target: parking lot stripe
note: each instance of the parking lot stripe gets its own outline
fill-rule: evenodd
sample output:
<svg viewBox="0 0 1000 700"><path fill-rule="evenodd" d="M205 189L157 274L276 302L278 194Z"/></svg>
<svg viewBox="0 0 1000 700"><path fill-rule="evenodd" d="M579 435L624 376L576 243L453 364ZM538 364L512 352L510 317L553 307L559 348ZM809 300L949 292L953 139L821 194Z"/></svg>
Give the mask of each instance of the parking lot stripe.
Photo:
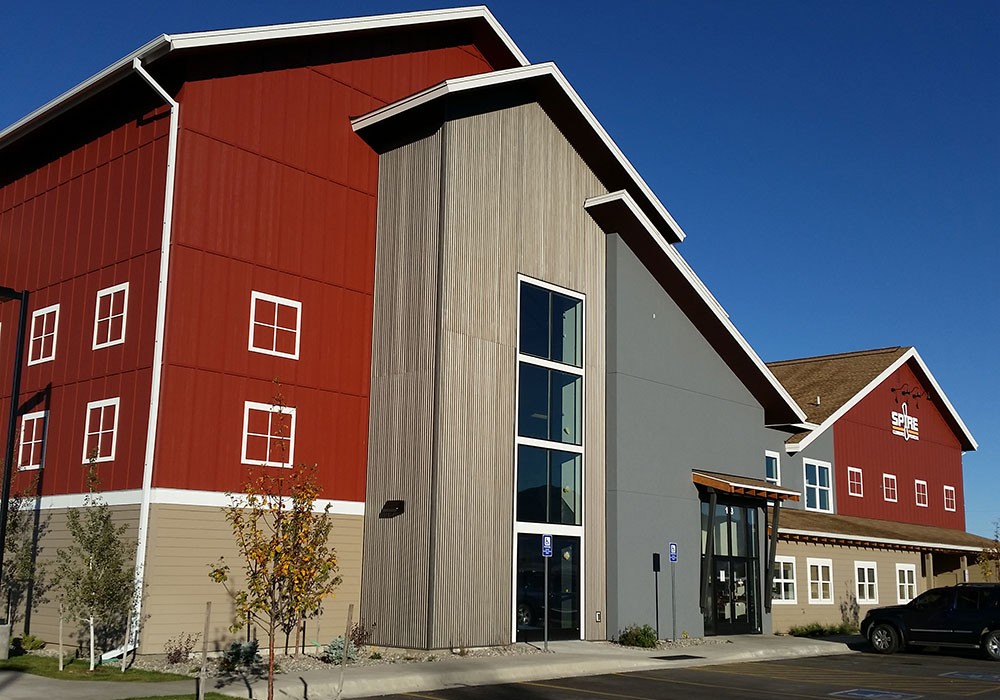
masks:
<svg viewBox="0 0 1000 700"><path fill-rule="evenodd" d="M826 700L827 695L814 695L784 691L777 691L769 688L759 690L749 689L744 686L731 686L683 680L670 677L656 677L641 675L637 673L615 673L615 675L631 678L637 678L661 683L690 685L725 690L738 690L746 692L758 692L773 697L802 698L810 700ZM703 667L698 667L698 671L707 670Z"/></svg>
<svg viewBox="0 0 1000 700"><path fill-rule="evenodd" d="M628 700L659 700L656 698L652 698L643 696L639 696L584 689L537 682L521 682L520 685L534 686L569 691L575 693L582 693L609 697L624 698Z"/></svg>

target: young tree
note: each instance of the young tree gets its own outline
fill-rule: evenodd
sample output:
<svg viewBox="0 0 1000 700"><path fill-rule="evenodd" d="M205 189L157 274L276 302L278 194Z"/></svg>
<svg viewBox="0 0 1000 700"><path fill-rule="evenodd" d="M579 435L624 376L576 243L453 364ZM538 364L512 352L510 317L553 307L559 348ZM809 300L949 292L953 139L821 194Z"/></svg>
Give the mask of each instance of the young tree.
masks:
<svg viewBox="0 0 1000 700"><path fill-rule="evenodd" d="M978 558L978 562L985 581L991 581L1000 580L1000 519L994 522L994 535L992 544L979 553Z"/></svg>
<svg viewBox="0 0 1000 700"><path fill-rule="evenodd" d="M318 490L315 467L301 465L288 470L251 472L244 495L230 494L231 505L225 509L226 517L232 527L240 556L244 587L237 587L228 564L221 557L210 573L211 579L224 585L236 604L235 619L230 629L235 632L250 624L258 625L266 631L268 639L268 700L273 700L275 638L280 630L290 631L299 619L317 614L324 598L333 595L334 588L340 584L335 553L328 543L330 529L329 506L321 512L313 512Z"/></svg>
<svg viewBox="0 0 1000 700"><path fill-rule="evenodd" d="M38 555L41 550L37 543L48 528L48 517L43 521L39 519L33 505L38 480L19 493L11 495L9 500L3 573L0 589L6 609L7 620L12 624L18 622L20 610L35 609L47 602L48 583L44 564L38 561Z"/></svg>
<svg viewBox="0 0 1000 700"><path fill-rule="evenodd" d="M89 629L90 651L90 671L95 669L95 644L102 649L110 648L120 640L135 607L134 570L135 544L126 541L127 524L115 526L110 508L97 490L98 484L94 461L90 461L88 475L88 491L82 508L71 509L67 515L67 527L73 542L68 548L58 550L57 573L63 592L63 600L67 616L87 623Z"/></svg>

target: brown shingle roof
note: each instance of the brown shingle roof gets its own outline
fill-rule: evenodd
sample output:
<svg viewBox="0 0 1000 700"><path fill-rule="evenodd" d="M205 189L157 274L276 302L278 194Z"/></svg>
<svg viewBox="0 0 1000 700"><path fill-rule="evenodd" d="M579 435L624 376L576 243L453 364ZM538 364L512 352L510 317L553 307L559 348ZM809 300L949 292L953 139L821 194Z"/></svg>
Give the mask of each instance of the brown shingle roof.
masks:
<svg viewBox="0 0 1000 700"><path fill-rule="evenodd" d="M887 348L788 360L766 363L769 368L808 417L808 422L821 423L852 398L883 371L910 349L908 346ZM817 406L817 395L820 400Z"/></svg>
<svg viewBox="0 0 1000 700"><path fill-rule="evenodd" d="M992 540L959 530L930 526L895 522L835 514L819 513L796 509L782 508L779 515L779 535L787 539L801 538L812 539L804 536L794 536L785 531L797 531L832 535L829 539L842 540L846 543L860 544L871 540L882 540L888 542L874 543L905 548L932 550L946 550L950 548L973 548L980 549L992 545Z"/></svg>

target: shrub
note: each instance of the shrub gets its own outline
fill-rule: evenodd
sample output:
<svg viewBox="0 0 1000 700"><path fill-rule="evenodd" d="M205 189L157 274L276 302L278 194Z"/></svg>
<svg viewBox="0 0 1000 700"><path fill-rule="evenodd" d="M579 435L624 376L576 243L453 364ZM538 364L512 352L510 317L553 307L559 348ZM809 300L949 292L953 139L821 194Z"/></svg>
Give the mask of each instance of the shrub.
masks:
<svg viewBox="0 0 1000 700"><path fill-rule="evenodd" d="M368 645L372 634L375 628L374 624L369 626L362 619L352 627L349 637L354 646L359 649Z"/></svg>
<svg viewBox="0 0 1000 700"><path fill-rule="evenodd" d="M247 642L233 641L229 647L224 651L219 663L220 672L231 673L239 672L245 669L251 669L261 662L258 652L258 642L255 640Z"/></svg>
<svg viewBox="0 0 1000 700"><path fill-rule="evenodd" d="M790 627L787 633L791 636L804 637L817 637L841 635L857 634L859 630L858 626L849 622L845 622L829 625L813 622L805 625Z"/></svg>
<svg viewBox="0 0 1000 700"><path fill-rule="evenodd" d="M339 663L342 661L344 652L344 636L338 636L331 641L324 649L322 655L322 659L329 663ZM347 655L349 661L355 661L358 657L358 651L353 641L348 640Z"/></svg>
<svg viewBox="0 0 1000 700"><path fill-rule="evenodd" d="M12 645L17 645L26 652L38 650L45 647L45 643L42 639L30 634L24 634L18 639L13 640Z"/></svg>
<svg viewBox="0 0 1000 700"><path fill-rule="evenodd" d="M191 658L192 652L196 644L200 637L200 632L192 635L183 633L175 638L168 639L164 646L167 663L174 664L185 662Z"/></svg>
<svg viewBox="0 0 1000 700"><path fill-rule="evenodd" d="M657 636L655 631L650 625L646 624L641 626L635 625L629 626L624 629L619 636L618 643L622 645L646 648L655 648L657 643Z"/></svg>

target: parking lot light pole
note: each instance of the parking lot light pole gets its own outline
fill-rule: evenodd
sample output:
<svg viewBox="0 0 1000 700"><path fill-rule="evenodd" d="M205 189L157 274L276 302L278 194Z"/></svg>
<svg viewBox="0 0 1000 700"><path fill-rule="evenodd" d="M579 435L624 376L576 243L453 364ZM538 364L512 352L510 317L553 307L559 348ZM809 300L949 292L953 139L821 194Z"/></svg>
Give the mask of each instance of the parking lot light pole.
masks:
<svg viewBox="0 0 1000 700"><path fill-rule="evenodd" d="M3 466L3 474L2 493L0 493L0 582L3 582L3 565L6 552L6 534L14 452L14 445L22 364L26 327L29 291L25 290L19 291L6 287L0 287L0 301L20 300L20 306L10 403L6 447ZM7 626L7 632L9 637L9 621L7 617L7 603L3 600L3 622ZM7 644L1 644L0 654L6 659Z"/></svg>

